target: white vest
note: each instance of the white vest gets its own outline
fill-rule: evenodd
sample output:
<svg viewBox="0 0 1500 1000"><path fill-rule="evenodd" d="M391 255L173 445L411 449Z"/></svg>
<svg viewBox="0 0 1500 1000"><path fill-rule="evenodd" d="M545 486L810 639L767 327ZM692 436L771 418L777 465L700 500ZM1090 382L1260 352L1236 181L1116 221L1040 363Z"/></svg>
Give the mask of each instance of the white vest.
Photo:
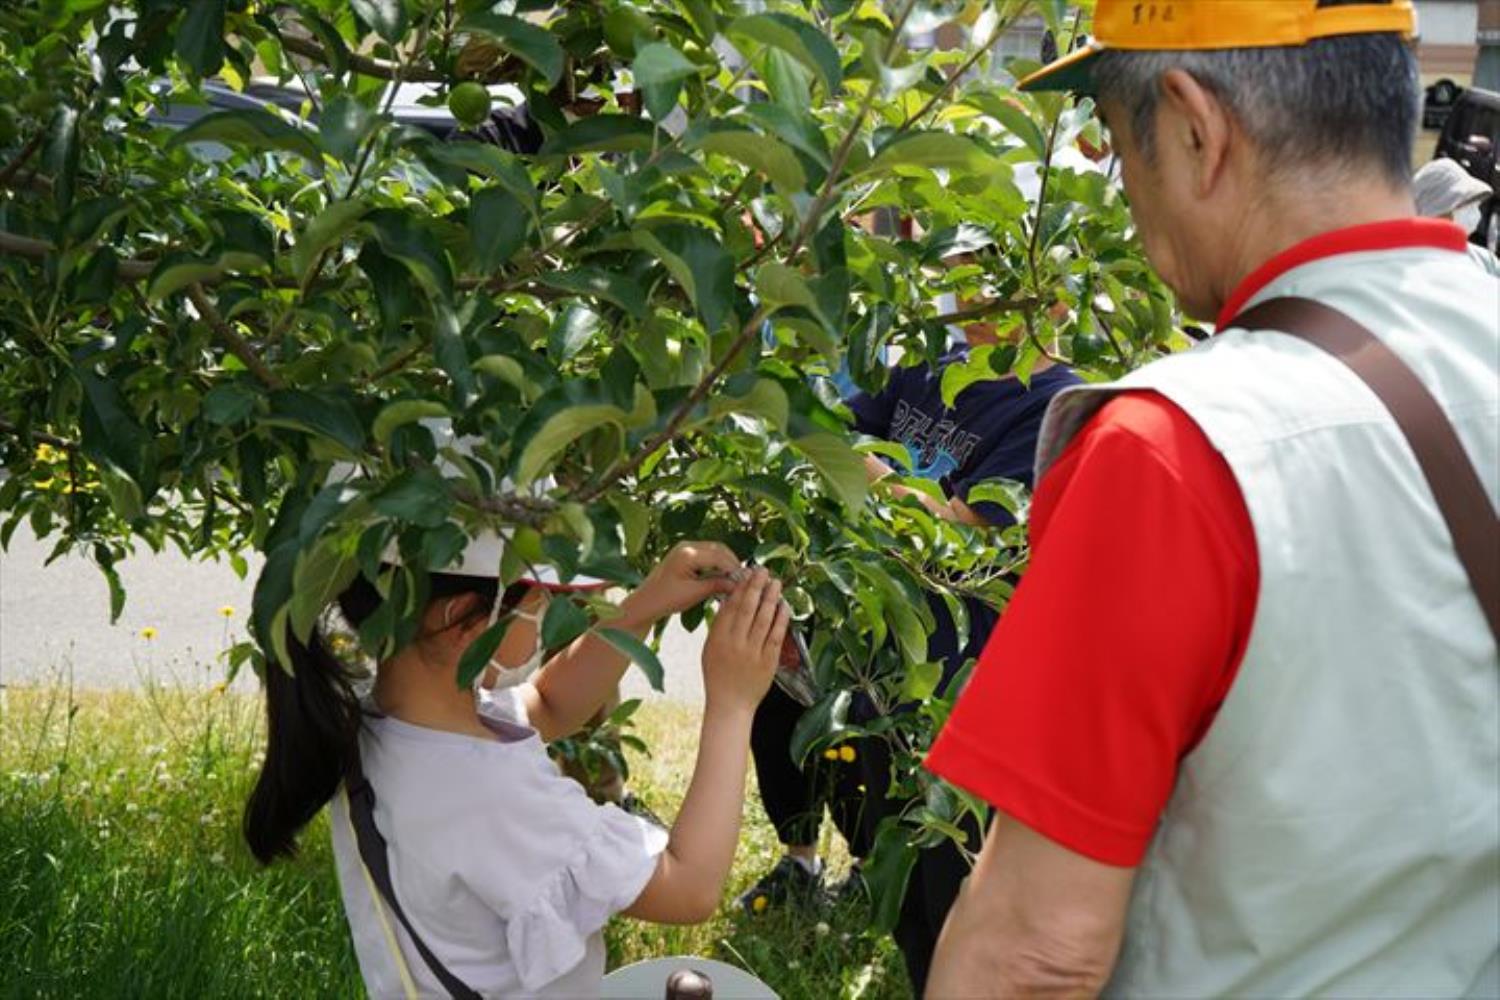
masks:
<svg viewBox="0 0 1500 1000"><path fill-rule="evenodd" d="M1432 496L1401 433L1374 394L1336 359L1288 335L1230 330L1191 350L1151 364L1113 385L1064 391L1051 404L1038 446L1038 480L1085 421L1116 392L1153 389L1183 408L1227 461L1243 493L1256 538L1261 586L1249 645L1227 698L1202 742L1182 760L1175 788L1136 882L1121 956L1108 992L1132 997L1291 996L1497 996L1500 988L1500 658ZM1500 494L1500 283L1478 272L1466 255L1429 248L1344 254L1298 267L1272 282L1252 302L1291 294L1321 300L1362 322L1408 363L1451 418L1493 504Z"/></svg>

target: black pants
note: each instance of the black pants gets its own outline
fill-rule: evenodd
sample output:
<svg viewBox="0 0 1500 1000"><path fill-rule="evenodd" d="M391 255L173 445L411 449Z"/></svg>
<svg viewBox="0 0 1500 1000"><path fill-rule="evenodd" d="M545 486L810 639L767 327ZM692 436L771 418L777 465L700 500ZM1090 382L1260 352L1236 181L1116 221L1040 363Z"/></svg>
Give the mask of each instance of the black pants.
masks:
<svg viewBox="0 0 1500 1000"><path fill-rule="evenodd" d="M804 769L793 764L788 748L803 707L774 686L758 708L752 725L751 744L762 801L782 845L815 845L825 804L855 858L867 858L880 820L899 812L901 803L887 797L890 781L891 757L885 740L870 737L851 742L857 758L853 762L814 760ZM937 939L969 867L957 847L946 841L942 846L922 851L913 869L893 935L903 955L915 997L923 996ZM976 843L979 832L977 826L968 830L971 844Z"/></svg>
<svg viewBox="0 0 1500 1000"><path fill-rule="evenodd" d="M751 747L762 803L781 843L786 846L808 846L816 844L825 806L856 858L867 855L870 844L861 821L863 772L859 767L813 757L805 768L797 766L790 757L791 735L805 708L774 684L755 712L751 734Z"/></svg>

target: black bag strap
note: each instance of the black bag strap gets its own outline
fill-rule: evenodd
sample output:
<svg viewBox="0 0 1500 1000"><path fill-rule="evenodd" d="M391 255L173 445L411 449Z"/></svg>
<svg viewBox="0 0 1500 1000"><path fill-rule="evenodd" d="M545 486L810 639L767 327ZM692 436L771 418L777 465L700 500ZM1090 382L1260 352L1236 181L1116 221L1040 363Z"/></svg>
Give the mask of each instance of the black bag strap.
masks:
<svg viewBox="0 0 1500 1000"><path fill-rule="evenodd" d="M1253 330L1269 330L1293 335L1328 352L1359 376L1387 408L1412 449L1449 531L1456 550L1496 642L1500 644L1500 521L1456 432L1433 395L1401 359L1364 326L1342 312L1317 301L1296 297L1281 297L1255 305L1228 325Z"/></svg>
<svg viewBox="0 0 1500 1000"><path fill-rule="evenodd" d="M400 922L431 972L455 1000L482 1000L481 994L471 988L446 968L416 931L397 899L391 877L387 842L376 826L374 816L375 792L362 771L357 748L346 770L345 785L352 825L361 859L388 906Z"/></svg>

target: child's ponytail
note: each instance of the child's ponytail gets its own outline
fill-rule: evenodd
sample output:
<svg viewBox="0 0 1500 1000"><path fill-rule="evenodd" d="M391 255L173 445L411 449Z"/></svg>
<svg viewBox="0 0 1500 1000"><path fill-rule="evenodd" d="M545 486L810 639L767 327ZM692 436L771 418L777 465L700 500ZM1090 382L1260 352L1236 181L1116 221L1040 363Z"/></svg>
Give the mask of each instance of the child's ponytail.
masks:
<svg viewBox="0 0 1500 1000"><path fill-rule="evenodd" d="M315 627L306 646L288 634L289 671L271 663L264 672L268 729L265 761L244 812L243 833L253 855L264 864L296 854L296 835L332 797L357 746L362 712L344 666L325 646Z"/></svg>

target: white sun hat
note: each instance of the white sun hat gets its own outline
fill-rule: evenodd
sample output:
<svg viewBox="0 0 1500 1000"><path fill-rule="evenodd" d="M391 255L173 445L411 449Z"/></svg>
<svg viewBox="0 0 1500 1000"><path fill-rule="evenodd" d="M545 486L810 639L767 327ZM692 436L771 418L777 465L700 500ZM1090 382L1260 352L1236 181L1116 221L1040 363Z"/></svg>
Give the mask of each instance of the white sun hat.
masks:
<svg viewBox="0 0 1500 1000"><path fill-rule="evenodd" d="M498 532L485 528L469 537L469 541L454 563L442 568L440 572L452 575L493 578L497 576L505 546L504 540ZM471 462L480 463L474 456L475 446L483 441L477 437L456 435L449 418L424 418L419 422L431 434L437 449L434 467L446 478L467 478L464 470L459 467L451 456L456 454ZM570 591L597 589L611 586L608 582L588 575L576 574L565 583L553 566L529 567L516 582L526 583L556 591ZM331 467L328 482L347 481L360 475L363 471L354 463L340 462ZM555 486L555 479L547 477L534 482L529 492L541 499ZM398 565L401 561L397 541L393 538L386 548L383 558L385 562ZM520 492L509 477L499 477L498 488L501 492L512 493Z"/></svg>
<svg viewBox="0 0 1500 1000"><path fill-rule="evenodd" d="M1413 179L1413 195L1418 215L1435 218L1450 216L1461 209L1482 201L1494 193L1490 186L1472 176L1460 165L1451 159L1444 158L1430 162L1417 171Z"/></svg>

